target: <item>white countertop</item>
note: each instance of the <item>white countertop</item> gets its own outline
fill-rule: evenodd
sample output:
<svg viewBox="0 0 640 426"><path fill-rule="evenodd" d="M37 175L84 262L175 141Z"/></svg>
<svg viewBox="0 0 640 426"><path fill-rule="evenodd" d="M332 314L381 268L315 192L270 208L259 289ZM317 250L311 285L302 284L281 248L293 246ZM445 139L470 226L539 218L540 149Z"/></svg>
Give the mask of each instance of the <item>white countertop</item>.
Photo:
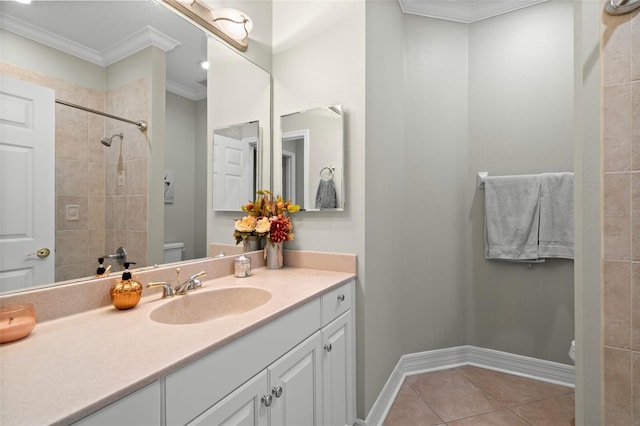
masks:
<svg viewBox="0 0 640 426"><path fill-rule="evenodd" d="M185 325L168 325L155 322L149 318L150 311L171 299L160 300L158 294L143 297L136 308L120 312L111 306L89 311L38 324L28 338L0 346L0 423L4 426L14 425L67 424L79 419L227 344L317 296L354 278L353 273L286 267L280 270L254 269L252 277L238 278L227 276L203 282L203 288L181 298L224 287L257 287L269 290L273 295L267 303L251 311L235 316L202 323Z"/></svg>

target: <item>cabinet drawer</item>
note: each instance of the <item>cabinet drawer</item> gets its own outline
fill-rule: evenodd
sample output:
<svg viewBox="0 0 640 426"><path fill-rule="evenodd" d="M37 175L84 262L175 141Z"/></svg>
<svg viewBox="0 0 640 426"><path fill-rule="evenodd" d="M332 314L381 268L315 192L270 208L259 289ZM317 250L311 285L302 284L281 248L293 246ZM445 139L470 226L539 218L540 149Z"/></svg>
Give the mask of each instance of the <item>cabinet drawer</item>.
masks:
<svg viewBox="0 0 640 426"><path fill-rule="evenodd" d="M351 308L353 301L353 293L352 289L353 283L352 281L326 293L322 297L322 324L323 326L327 324L337 317Z"/></svg>

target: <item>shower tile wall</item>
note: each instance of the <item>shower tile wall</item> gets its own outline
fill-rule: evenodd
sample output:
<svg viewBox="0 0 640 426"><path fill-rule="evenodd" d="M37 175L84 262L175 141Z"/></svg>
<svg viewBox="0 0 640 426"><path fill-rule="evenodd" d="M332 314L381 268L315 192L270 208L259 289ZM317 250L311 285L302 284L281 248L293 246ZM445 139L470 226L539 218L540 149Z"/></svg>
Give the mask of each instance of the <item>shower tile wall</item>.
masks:
<svg viewBox="0 0 640 426"><path fill-rule="evenodd" d="M619 16L603 15L601 30L602 70L602 150L603 226L602 233L603 275L602 279L603 321L603 385L604 425L640 425L640 14L636 13Z"/></svg>
<svg viewBox="0 0 640 426"><path fill-rule="evenodd" d="M146 191L147 173L146 158L147 142L145 137L136 127L127 124L120 126L116 121L65 106L56 104L56 165L55 169L56 187L56 255L55 280L59 281L92 275L95 271L98 257L113 252L121 245L126 247L130 258L142 265L146 265ZM75 84L10 64L0 63L1 72L12 77L54 89L57 98L98 110L106 110L116 115L141 119L148 117L148 90L146 81L140 80L107 93L81 87ZM125 143L122 151L125 174L125 185L116 188L116 171L121 142L116 138L111 148L107 149L100 143L101 138L123 131ZM67 205L79 207L78 220L67 220ZM119 220L115 223L114 218L116 205L123 208L118 210Z"/></svg>
<svg viewBox="0 0 640 426"><path fill-rule="evenodd" d="M120 245L126 248L128 259L136 263L137 267L146 265L147 253L147 160L148 142L144 133L140 132L135 126L114 120L106 120L106 136L123 133L125 139L114 138L111 147L105 150L106 156L104 165L105 193L105 246L108 252L115 252ZM113 114L133 120L149 120L149 86L146 79L140 79L106 93L105 110Z"/></svg>

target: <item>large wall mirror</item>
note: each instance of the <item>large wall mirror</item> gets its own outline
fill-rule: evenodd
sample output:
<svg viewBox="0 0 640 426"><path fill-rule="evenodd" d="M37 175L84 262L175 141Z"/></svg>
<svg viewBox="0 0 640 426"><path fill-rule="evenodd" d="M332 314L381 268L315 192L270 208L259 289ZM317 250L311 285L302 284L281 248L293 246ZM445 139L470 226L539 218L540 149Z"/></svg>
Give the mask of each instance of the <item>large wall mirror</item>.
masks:
<svg viewBox="0 0 640 426"><path fill-rule="evenodd" d="M261 148L259 133L259 121L246 123L215 129L213 137L213 188L212 192L213 202L213 209L219 211L239 211L241 205L252 199L259 188L258 179L259 163Z"/></svg>
<svg viewBox="0 0 640 426"><path fill-rule="evenodd" d="M119 247L125 247L129 258L142 266L164 263L164 244L183 243L180 257L185 260L207 256L207 218L211 208L211 149L213 129L259 120L259 137L265 149L258 148L255 166L258 181L269 175L270 129L270 104L270 74L240 54L160 4L149 1L120 2L106 1L45 1L24 5L13 2L0 2L0 62L2 75L54 89L57 98L134 120L147 119L150 128L144 132L131 125L60 105L54 106L56 156L50 165L55 172L55 208L42 214L50 218L56 236L49 262L54 264L50 277L29 282L34 286L91 276L95 273L99 256L117 253ZM108 259L114 271L123 269L118 259ZM209 71L202 69L199 63L208 58L212 61ZM110 148L100 142L111 137ZM31 255L31 262L47 262ZM17 289L1 287L0 291L13 291Z"/></svg>
<svg viewBox="0 0 640 426"><path fill-rule="evenodd" d="M341 211L344 207L344 158L343 113L341 105L332 105L289 114L281 117L282 169L282 193L284 197L301 206L301 210L310 211L330 210Z"/></svg>

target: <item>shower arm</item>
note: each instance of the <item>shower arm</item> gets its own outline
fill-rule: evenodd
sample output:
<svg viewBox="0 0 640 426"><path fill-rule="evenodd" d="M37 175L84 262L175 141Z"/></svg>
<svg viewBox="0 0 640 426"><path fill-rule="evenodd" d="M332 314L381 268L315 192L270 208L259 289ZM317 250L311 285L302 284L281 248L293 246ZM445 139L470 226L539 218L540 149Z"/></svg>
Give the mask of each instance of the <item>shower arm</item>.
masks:
<svg viewBox="0 0 640 426"><path fill-rule="evenodd" d="M65 101L56 99L56 103L74 108L79 109L96 114L110 118L128 123L137 126L139 130L143 132L147 130L148 128L147 122L143 120L138 121L134 121L130 120L107 113L82 106Z"/></svg>

